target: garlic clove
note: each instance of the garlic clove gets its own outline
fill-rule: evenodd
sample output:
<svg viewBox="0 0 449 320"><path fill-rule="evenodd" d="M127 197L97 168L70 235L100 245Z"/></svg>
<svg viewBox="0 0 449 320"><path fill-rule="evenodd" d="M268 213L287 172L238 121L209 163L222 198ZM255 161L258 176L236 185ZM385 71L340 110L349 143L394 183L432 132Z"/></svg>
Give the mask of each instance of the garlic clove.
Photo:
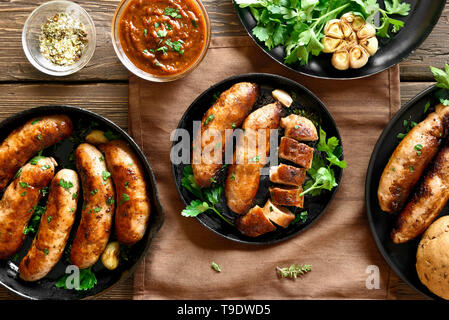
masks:
<svg viewBox="0 0 449 320"><path fill-rule="evenodd" d="M340 19L345 22L349 24L350 25L354 22L355 18L355 16L352 12L348 12L343 15L342 15Z"/></svg>
<svg viewBox="0 0 449 320"><path fill-rule="evenodd" d="M358 69L366 65L368 61L369 57L368 53L363 47L359 45L354 45L349 51L349 64L350 68L357 69Z"/></svg>
<svg viewBox="0 0 449 320"><path fill-rule="evenodd" d="M359 40L365 39L367 38L371 38L376 36L376 29L374 26L374 25L367 23L358 31L357 32L357 36Z"/></svg>
<svg viewBox="0 0 449 320"><path fill-rule="evenodd" d="M285 91L280 89L277 89L273 91L272 90L272 94L273 98L280 102L283 106L289 108L293 102L293 100L291 96Z"/></svg>
<svg viewBox="0 0 449 320"><path fill-rule="evenodd" d="M331 60L332 64L336 69L341 70L343 71L348 69L350 65L349 58L349 52L346 50L339 50L334 53Z"/></svg>
<svg viewBox="0 0 449 320"><path fill-rule="evenodd" d="M339 39L343 39L344 37L340 24L340 20L338 19L333 19L327 22L324 30L324 34L327 36Z"/></svg>
<svg viewBox="0 0 449 320"><path fill-rule="evenodd" d="M350 25L352 29L356 32L363 28L366 22L364 18L362 16L358 15L356 15L352 12L348 12L341 16L341 20L345 22Z"/></svg>
<svg viewBox="0 0 449 320"><path fill-rule="evenodd" d="M346 39L351 37L354 33L352 28L351 25L346 22L342 20L340 22L340 27L343 33L343 34Z"/></svg>
<svg viewBox="0 0 449 320"><path fill-rule="evenodd" d="M378 39L375 37L370 38L364 39L360 41L360 45L367 51L370 56L373 56L378 50Z"/></svg>
<svg viewBox="0 0 449 320"><path fill-rule="evenodd" d="M339 39L326 36L322 39L323 51L325 53L332 53L336 51L341 45L344 40Z"/></svg>

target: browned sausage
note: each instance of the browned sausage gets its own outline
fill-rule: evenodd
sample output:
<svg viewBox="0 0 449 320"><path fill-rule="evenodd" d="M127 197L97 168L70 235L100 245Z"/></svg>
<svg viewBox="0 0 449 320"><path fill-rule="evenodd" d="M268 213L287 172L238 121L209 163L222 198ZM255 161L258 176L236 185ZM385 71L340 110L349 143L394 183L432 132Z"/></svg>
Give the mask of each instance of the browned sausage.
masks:
<svg viewBox="0 0 449 320"><path fill-rule="evenodd" d="M270 181L274 183L287 185L294 186L302 186L303 183L306 177L306 169L302 168L297 168L293 166L282 164L270 167Z"/></svg>
<svg viewBox="0 0 449 320"><path fill-rule="evenodd" d="M244 215L239 217L236 221L236 226L239 231L244 234L250 237L255 237L259 236L268 232L274 231L276 228L271 222L265 215L263 209L258 206L256 206Z"/></svg>
<svg viewBox="0 0 449 320"><path fill-rule="evenodd" d="M115 228L118 242L128 245L133 245L143 238L149 220L151 207L150 200L147 193L147 186L142 165L137 157L126 142L122 140L115 140L101 146L100 148L105 154L106 163L109 170L111 172L117 196L117 207L115 215Z"/></svg>
<svg viewBox="0 0 449 320"><path fill-rule="evenodd" d="M299 141L314 141L318 140L317 130L315 126L312 121L304 117L298 115L292 114L282 119L280 125L285 131L285 136L295 139Z"/></svg>
<svg viewBox="0 0 449 320"><path fill-rule="evenodd" d="M449 121L449 108L439 104L434 112L427 116L427 118L415 126L404 138L396 148L383 171L379 184L378 191L378 195L379 205L382 210L389 213L393 213L402 209L412 190L422 175L424 170L437 153L438 151L440 139L444 138L447 134Z"/></svg>
<svg viewBox="0 0 449 320"><path fill-rule="evenodd" d="M441 211L449 199L449 146L445 146L438 154L429 169L420 183L418 188L414 193L410 201L398 217L396 226L391 235L393 242L398 243L403 243L415 238L424 232L438 215Z"/></svg>
<svg viewBox="0 0 449 320"><path fill-rule="evenodd" d="M24 231L33 213L33 207L35 207L42 196L41 189L47 186L50 182L54 175L56 163L53 158L38 157L31 163L26 164L17 176L6 189L4 194L0 202L0 259L5 259L13 255L20 249L23 244L25 237Z"/></svg>
<svg viewBox="0 0 449 320"><path fill-rule="evenodd" d="M115 205L114 201L115 194L111 178L102 154L98 149L88 143L83 143L78 146L75 152L75 160L77 169L80 176L83 193L83 206L80 224L78 227L75 238L73 242L70 257L70 261L75 265L82 269L87 268L95 264L104 250L108 242L111 231L113 216Z"/></svg>
<svg viewBox="0 0 449 320"><path fill-rule="evenodd" d="M269 189L271 197L272 202L279 205L290 206L294 206L299 208L303 208L304 204L304 196L300 196L304 189L300 186L285 186L283 187L270 187Z"/></svg>
<svg viewBox="0 0 449 320"><path fill-rule="evenodd" d="M66 138L71 135L73 128L70 118L64 115L52 115L31 119L22 126L10 133L0 146L0 190L3 190L19 169L22 166L32 157L40 151Z"/></svg>
<svg viewBox="0 0 449 320"><path fill-rule="evenodd" d="M216 152L220 152L222 157L225 150L226 142L226 137L225 130L240 127L243 121L248 115L257 99L259 93L259 89L257 85L252 83L242 82L234 85L228 90L222 93L214 105L207 111L202 120L201 130L195 138L193 145L194 151L192 166L195 180L200 187L208 187L218 171L222 168L222 164L218 163L207 163L213 161ZM195 159L195 151L198 147L202 151L214 141L213 137L207 138L207 134L217 130L221 135L221 142L219 147L213 150L209 157L206 153L201 159Z"/></svg>
<svg viewBox="0 0 449 320"><path fill-rule="evenodd" d="M279 146L278 151L279 158L283 159L288 160L307 169L310 169L312 165L314 149L305 144L299 142L291 138L286 137L282 137L281 142Z"/></svg>
<svg viewBox="0 0 449 320"><path fill-rule="evenodd" d="M36 281L41 279L47 275L53 268L57 264L63 253L74 221L77 207L77 201L79 190L79 182L77 173L69 169L62 169L56 174L51 183L50 191L45 213L42 216L39 229L30 249L19 265L19 269L20 277L26 281Z"/></svg>
<svg viewBox="0 0 449 320"><path fill-rule="evenodd" d="M266 163L270 150L270 143L271 129L277 129L279 125L282 108L279 102L277 102L260 108L249 115L242 126L245 131L238 139L234 161L238 159L237 153L239 149L243 156L239 163L232 164L229 168L225 187L225 191L228 207L237 214L246 214L251 207L258 190L260 177L260 170ZM266 154L257 154L262 146L258 146L259 136L265 132Z"/></svg>

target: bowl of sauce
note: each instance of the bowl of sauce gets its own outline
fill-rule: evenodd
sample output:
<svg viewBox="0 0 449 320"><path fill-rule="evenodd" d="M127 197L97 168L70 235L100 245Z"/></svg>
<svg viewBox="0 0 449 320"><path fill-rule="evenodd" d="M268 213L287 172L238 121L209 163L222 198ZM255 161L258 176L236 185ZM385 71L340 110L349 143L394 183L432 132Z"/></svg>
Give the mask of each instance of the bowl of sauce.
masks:
<svg viewBox="0 0 449 320"><path fill-rule="evenodd" d="M112 30L113 45L118 57L128 70L138 76L149 81L164 82L176 80L185 76L196 68L205 56L210 43L211 32L210 21L206 10L200 0L123 0L117 8L113 19Z"/></svg>

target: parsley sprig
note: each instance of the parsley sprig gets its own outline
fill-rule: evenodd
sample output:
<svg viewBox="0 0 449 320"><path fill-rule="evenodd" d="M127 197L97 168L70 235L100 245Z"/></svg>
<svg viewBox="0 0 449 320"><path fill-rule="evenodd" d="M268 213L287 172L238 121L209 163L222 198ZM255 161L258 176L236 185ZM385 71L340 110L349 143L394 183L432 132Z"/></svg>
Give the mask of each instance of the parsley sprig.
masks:
<svg viewBox="0 0 449 320"><path fill-rule="evenodd" d="M397 33L404 25L403 21L392 18L392 15L408 16L410 9L410 5L402 0L385 0L385 9L381 8L378 0L304 0L300 1L282 0L233 0L242 8L248 7L257 23L251 33L270 50L280 45L284 46L286 54L285 63L292 64L299 61L301 65L307 64L311 55L318 55L324 50L320 40L324 37L324 27L329 20L337 18L341 14L351 11L361 15L369 22L373 22L375 16L380 15L380 24L377 28L377 36L382 37L390 37L390 32Z"/></svg>
<svg viewBox="0 0 449 320"><path fill-rule="evenodd" d="M194 179L192 167L189 165L184 168L184 176L182 179L182 186L198 198L197 200L193 200L182 212L181 214L186 217L195 217L209 210L215 213L222 219L230 225L234 226L234 224L225 217L222 214L215 206L219 203L223 190L223 186L219 186L212 188L201 189Z"/></svg>
<svg viewBox="0 0 449 320"><path fill-rule="evenodd" d="M278 274L281 278L286 278L295 279L303 275L312 270L312 266L307 264L301 265L300 264L296 265L293 264L289 267L276 267L276 270Z"/></svg>

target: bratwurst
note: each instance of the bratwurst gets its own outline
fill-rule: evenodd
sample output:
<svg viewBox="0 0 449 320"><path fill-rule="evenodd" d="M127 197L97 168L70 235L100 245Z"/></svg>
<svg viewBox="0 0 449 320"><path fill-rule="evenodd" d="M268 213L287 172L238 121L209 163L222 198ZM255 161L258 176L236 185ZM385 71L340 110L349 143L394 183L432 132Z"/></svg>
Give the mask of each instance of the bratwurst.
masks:
<svg viewBox="0 0 449 320"><path fill-rule="evenodd" d="M438 105L435 112L428 115L427 118L415 126L404 138L395 150L384 170L379 183L378 194L379 205L382 210L389 213L394 213L402 209L412 189L416 184L426 168L438 151L440 140L446 136L448 132L449 118L449 108L442 105Z"/></svg>
<svg viewBox="0 0 449 320"><path fill-rule="evenodd" d="M3 190L16 173L27 161L41 150L50 146L66 138L71 135L73 129L73 125L69 117L62 115L51 115L32 119L10 133L0 146L0 190Z"/></svg>
<svg viewBox="0 0 449 320"><path fill-rule="evenodd" d="M33 213L35 208L43 194L41 190L49 184L54 175L56 163L53 158L39 157L34 158L17 173L16 177L6 189L4 194L0 202L0 259L5 259L15 254L22 247L25 237L24 231Z"/></svg>
<svg viewBox="0 0 449 320"><path fill-rule="evenodd" d="M150 200L147 193L147 187L143 169L139 160L126 142L122 140L114 140L99 147L105 153L105 158L108 169L111 173L117 196L117 207L115 217L115 228L118 242L128 245L133 245L143 238L149 220L151 207Z"/></svg>
<svg viewBox="0 0 449 320"><path fill-rule="evenodd" d="M41 279L47 275L58 262L62 255L75 219L79 189L79 182L77 173L69 169L62 169L56 174L51 183L49 195L45 213L42 216L39 229L30 249L19 265L19 269L20 277L26 281L36 281Z"/></svg>
<svg viewBox="0 0 449 320"><path fill-rule="evenodd" d="M398 217L395 229L392 231L391 236L394 243L404 243L417 237L425 231L439 214L449 199L449 147L447 144L438 154L413 195L410 201Z"/></svg>
<svg viewBox="0 0 449 320"><path fill-rule="evenodd" d="M77 169L80 176L83 194L83 205L80 222L72 246L70 257L70 261L81 269L85 269L95 264L104 250L108 242L111 231L113 217L115 206L115 192L111 178L102 154L97 148L87 143L83 143L78 146L75 152L75 160Z"/></svg>
<svg viewBox="0 0 449 320"><path fill-rule="evenodd" d="M279 102L264 106L253 112L246 118L242 128L245 130L238 140L234 157L234 163L229 168L225 187L225 191L228 207L237 214L246 214L251 207L258 190L260 178L260 171L267 162L267 157L270 152L270 145L271 129L278 129L280 122L282 108ZM264 140L265 145L259 145L260 140ZM261 149L266 151L261 154ZM261 134L264 139L261 139Z"/></svg>
<svg viewBox="0 0 449 320"><path fill-rule="evenodd" d="M224 153L226 144L230 139L226 139L225 131L228 129L232 130L240 126L251 110L257 99L259 93L259 89L257 85L252 83L242 82L234 85L228 90L222 93L216 102L206 113L203 117L201 125L201 129L195 137L193 145L193 158L192 165L195 181L201 187L209 187L214 177L222 167L222 163L214 163L214 160L218 155L221 160ZM220 134L222 139L213 145L210 154L206 154L207 147L214 143L215 138L214 134ZM201 157L196 157L197 153ZM197 149L202 152L196 152Z"/></svg>

